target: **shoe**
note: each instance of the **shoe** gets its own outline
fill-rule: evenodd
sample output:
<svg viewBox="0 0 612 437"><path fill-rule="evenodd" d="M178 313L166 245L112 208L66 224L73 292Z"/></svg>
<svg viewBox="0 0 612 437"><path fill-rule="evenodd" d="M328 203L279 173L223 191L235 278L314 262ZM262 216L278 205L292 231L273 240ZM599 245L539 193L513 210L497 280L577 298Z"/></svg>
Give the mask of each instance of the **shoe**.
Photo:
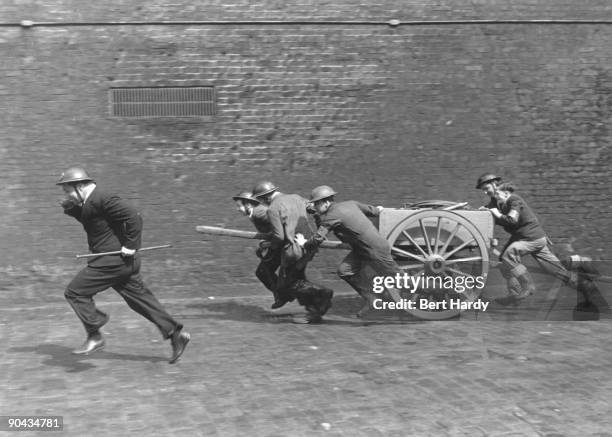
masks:
<svg viewBox="0 0 612 437"><path fill-rule="evenodd" d="M328 312L332 305L332 301L331 297L325 300L320 309L320 315L322 316L326 314Z"/></svg>
<svg viewBox="0 0 612 437"><path fill-rule="evenodd" d="M271 309L276 309L280 308L290 301L282 299L278 298L280 299L275 300L275 302L271 305Z"/></svg>
<svg viewBox="0 0 612 437"><path fill-rule="evenodd" d="M576 288L577 292L582 295L584 301L583 304L586 305L595 306L600 312L604 313L608 313L610 310L610 306L596 285L589 279L582 277L578 281Z"/></svg>
<svg viewBox="0 0 612 437"><path fill-rule="evenodd" d="M521 273L517 275L516 274L516 278L520 284L521 289L516 296L519 300L525 298L534 293L536 289L530 274L526 269Z"/></svg>
<svg viewBox="0 0 612 437"><path fill-rule="evenodd" d="M72 351L72 354L79 355L87 355L101 349L105 348L105 341L101 334L96 334L88 336L88 337L81 347Z"/></svg>
<svg viewBox="0 0 612 437"><path fill-rule="evenodd" d="M507 280L507 289L508 295L517 295L523 292L522 286L516 277L509 277Z"/></svg>
<svg viewBox="0 0 612 437"><path fill-rule="evenodd" d="M533 291L530 289L522 289L519 293L513 296L516 300L522 300L528 297L533 294Z"/></svg>
<svg viewBox="0 0 612 437"><path fill-rule="evenodd" d="M277 291L273 291L274 302L271 306L271 309L276 309L280 308L290 301L291 300L287 299L278 292Z"/></svg>
<svg viewBox="0 0 612 437"><path fill-rule="evenodd" d="M364 318L366 317L374 310L373 303L370 298L370 295L366 296L365 297L365 302L358 312L356 313L356 317L359 318ZM363 295L362 298L364 297Z"/></svg>
<svg viewBox="0 0 612 437"><path fill-rule="evenodd" d="M322 316L326 314L332 306L333 290L329 289L323 289L320 294L318 305L318 313Z"/></svg>
<svg viewBox="0 0 612 437"><path fill-rule="evenodd" d="M312 324L319 323L322 321L322 315L319 309L316 305L312 304L314 305L306 305L305 309L306 309L305 319L306 319L308 324Z"/></svg>
<svg viewBox="0 0 612 437"><path fill-rule="evenodd" d="M292 317L292 323L297 324L314 324L321 323L322 321L322 317L318 314L311 314L305 313L307 314L297 315Z"/></svg>
<svg viewBox="0 0 612 437"><path fill-rule="evenodd" d="M186 346L190 340L190 334L181 330L177 330L171 335L172 355L169 361L170 364L174 364L181 356L185 350Z"/></svg>

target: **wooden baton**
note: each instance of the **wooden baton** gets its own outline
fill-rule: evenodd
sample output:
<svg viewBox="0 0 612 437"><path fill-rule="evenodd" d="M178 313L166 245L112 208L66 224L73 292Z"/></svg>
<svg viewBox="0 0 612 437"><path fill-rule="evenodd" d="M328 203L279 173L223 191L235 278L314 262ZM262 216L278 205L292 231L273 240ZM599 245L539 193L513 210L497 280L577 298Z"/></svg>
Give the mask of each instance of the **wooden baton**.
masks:
<svg viewBox="0 0 612 437"><path fill-rule="evenodd" d="M119 251L115 251L98 253L93 253L80 255L76 255L77 260L78 259L83 258L89 258L102 256L109 255L117 255L122 253L120 250ZM164 245L146 247L139 249L135 252L139 252L160 249L173 247L172 246L171 244L166 244Z"/></svg>

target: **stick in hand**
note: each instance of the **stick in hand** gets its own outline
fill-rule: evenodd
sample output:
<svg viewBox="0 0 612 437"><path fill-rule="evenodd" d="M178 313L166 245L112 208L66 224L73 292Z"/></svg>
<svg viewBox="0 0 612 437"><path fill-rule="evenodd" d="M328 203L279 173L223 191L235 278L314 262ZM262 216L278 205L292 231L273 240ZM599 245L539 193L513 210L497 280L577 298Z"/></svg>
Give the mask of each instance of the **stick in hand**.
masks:
<svg viewBox="0 0 612 437"><path fill-rule="evenodd" d="M98 253L93 253L80 255L76 255L77 260L78 259L83 258L89 258L102 256L107 255L116 255L121 254L121 253L120 249L119 251L115 251ZM139 252L153 250L167 248L169 248L173 246L170 244L166 244L164 245L145 247L137 250L137 252Z"/></svg>

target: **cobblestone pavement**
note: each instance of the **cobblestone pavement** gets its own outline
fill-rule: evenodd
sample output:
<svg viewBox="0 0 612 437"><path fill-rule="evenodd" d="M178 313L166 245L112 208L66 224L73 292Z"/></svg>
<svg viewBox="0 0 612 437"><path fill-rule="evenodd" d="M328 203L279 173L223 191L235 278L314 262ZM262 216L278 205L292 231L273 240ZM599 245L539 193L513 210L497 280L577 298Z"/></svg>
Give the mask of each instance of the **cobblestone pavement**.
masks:
<svg viewBox="0 0 612 437"><path fill-rule="evenodd" d="M465 313L458 319L435 322L420 321L393 313L363 320L350 317L361 305L355 295L335 282L331 285L340 290L325 323L318 325L292 325L290 315L301 310L295 303L274 312L267 309L272 297L258 288L246 296L226 297L198 294L168 299L157 293L170 312L183 321L193 337L182 359L175 366L166 363L171 349L151 324L134 313L111 291L101 294L96 300L112 317L105 329L107 348L84 358L71 355L70 350L81 343L85 334L66 302L14 302L6 293L0 300L0 337L2 341L0 415L63 415L64 429L54 435L79 436L555 436L612 436L611 398L612 324L607 313L592 321L571 321L576 297L566 288L545 289L521 308L492 307L485 313ZM487 287L486 296L501 294L501 287ZM546 316L534 322L533 313ZM41 435L25 432L18 435Z"/></svg>

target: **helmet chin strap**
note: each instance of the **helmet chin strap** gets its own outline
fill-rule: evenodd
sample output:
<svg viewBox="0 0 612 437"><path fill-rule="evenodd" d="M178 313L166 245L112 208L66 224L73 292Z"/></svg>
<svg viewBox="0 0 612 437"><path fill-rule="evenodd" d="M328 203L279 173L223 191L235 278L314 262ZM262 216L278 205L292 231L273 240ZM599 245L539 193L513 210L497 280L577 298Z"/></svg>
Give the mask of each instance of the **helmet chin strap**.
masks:
<svg viewBox="0 0 612 437"><path fill-rule="evenodd" d="M79 190L79 188L77 184L74 184L74 190L76 194L78 199L78 204L83 206L84 200Z"/></svg>

